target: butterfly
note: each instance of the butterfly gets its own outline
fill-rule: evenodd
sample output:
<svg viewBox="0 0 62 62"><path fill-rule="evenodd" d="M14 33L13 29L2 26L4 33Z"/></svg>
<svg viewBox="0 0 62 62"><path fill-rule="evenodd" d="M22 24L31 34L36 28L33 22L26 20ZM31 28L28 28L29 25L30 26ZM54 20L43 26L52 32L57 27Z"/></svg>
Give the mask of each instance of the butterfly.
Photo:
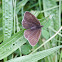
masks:
<svg viewBox="0 0 62 62"><path fill-rule="evenodd" d="M24 31L24 36L29 42L31 46L35 46L36 44L39 40L41 33L41 27L44 27L40 25L40 23L36 17L29 12L27 10L24 15L24 19L22 21L22 26L26 29L28 29Z"/></svg>

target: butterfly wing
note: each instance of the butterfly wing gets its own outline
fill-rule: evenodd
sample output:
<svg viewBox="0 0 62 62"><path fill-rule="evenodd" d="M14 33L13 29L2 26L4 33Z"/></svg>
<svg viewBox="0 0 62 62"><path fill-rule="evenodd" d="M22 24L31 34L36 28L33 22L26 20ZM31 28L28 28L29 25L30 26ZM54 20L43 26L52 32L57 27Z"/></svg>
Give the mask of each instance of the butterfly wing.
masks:
<svg viewBox="0 0 62 62"><path fill-rule="evenodd" d="M41 29L31 30L29 29L25 31L24 34L25 37L29 42L32 46L35 46L36 44L39 40L41 33Z"/></svg>
<svg viewBox="0 0 62 62"><path fill-rule="evenodd" d="M23 19L22 24L25 29L29 29L35 26L34 24L29 22L25 20L24 21Z"/></svg>
<svg viewBox="0 0 62 62"><path fill-rule="evenodd" d="M23 21L22 22L23 27L26 29L28 29L35 26L39 26L40 24L40 23L34 15L33 15L29 12L25 12Z"/></svg>

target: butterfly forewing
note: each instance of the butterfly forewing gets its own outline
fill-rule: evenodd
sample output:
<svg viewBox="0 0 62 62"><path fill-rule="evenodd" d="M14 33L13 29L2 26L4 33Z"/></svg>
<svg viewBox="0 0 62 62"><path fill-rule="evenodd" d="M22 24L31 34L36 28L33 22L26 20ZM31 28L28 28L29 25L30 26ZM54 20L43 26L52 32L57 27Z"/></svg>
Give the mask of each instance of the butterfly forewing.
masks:
<svg viewBox="0 0 62 62"><path fill-rule="evenodd" d="M35 26L35 25L25 20L24 21L23 19L22 24L25 29L29 29Z"/></svg>
<svg viewBox="0 0 62 62"><path fill-rule="evenodd" d="M24 15L24 20L22 22L23 27L26 29L28 29L35 26L40 26L40 23L35 16L28 12L27 11Z"/></svg>

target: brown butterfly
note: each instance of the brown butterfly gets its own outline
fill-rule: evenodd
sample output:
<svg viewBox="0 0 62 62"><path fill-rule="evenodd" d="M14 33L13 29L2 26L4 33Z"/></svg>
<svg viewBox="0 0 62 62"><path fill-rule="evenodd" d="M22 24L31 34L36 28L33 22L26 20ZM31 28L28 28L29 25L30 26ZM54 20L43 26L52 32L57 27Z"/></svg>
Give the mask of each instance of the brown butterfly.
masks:
<svg viewBox="0 0 62 62"><path fill-rule="evenodd" d="M26 29L28 29L24 31L24 35L25 37L29 42L31 46L35 46L36 44L39 40L41 33L41 27L44 27L40 25L40 23L36 17L29 12L25 12L23 21L22 22L23 27Z"/></svg>

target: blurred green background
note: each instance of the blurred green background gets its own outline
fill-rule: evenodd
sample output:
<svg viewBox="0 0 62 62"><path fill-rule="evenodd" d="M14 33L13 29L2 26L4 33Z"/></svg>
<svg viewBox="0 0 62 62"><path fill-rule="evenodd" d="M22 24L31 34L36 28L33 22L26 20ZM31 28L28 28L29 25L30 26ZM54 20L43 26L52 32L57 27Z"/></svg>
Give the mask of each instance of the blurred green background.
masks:
<svg viewBox="0 0 62 62"><path fill-rule="evenodd" d="M61 47L62 43L62 33L61 29L60 32L55 37L45 44L40 48L38 50L37 48L39 47L51 37L61 28L62 24L61 21L62 23L62 0L0 0L0 62L7 62L5 61L10 62L62 62L62 48L61 48L62 46ZM25 30L22 26L22 21L24 17L24 13L27 11L28 11L34 15L40 22L40 24L44 27L41 30L41 36L38 43L33 47L29 44L28 39L27 41L24 37L24 30ZM35 51L37 52L33 53L31 58L31 56L29 54L35 50L36 48L37 50ZM28 55L29 55L29 56L23 59L22 60L23 56L24 56ZM38 56L37 51L38 52L40 52L39 51L44 53L39 53L40 56ZM58 46L57 49L52 47L55 47ZM12 58L16 58L16 59L15 59L11 61L11 59L14 59ZM20 59L17 59L18 58L16 57L20 57ZM37 55L37 56L34 54L36 53ZM49 53L49 54L46 53L50 52ZM47 51L49 52L44 52ZM60 47L61 49L59 49ZM54 49L51 49L52 48ZM49 49L51 50L48 50ZM53 53L54 52L56 53ZM10 61L7 61L8 60ZM26 61L23 61L24 60Z"/></svg>

